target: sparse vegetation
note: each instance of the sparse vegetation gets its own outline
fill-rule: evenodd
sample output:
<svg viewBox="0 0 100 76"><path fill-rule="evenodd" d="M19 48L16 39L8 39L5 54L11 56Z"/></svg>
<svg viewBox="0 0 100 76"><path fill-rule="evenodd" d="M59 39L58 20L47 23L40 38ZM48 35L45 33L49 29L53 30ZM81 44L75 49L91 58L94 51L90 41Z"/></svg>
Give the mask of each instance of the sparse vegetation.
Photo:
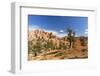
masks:
<svg viewBox="0 0 100 76"><path fill-rule="evenodd" d="M54 59L65 59L69 58L68 59L80 58L84 57L82 58L87 58L87 37L75 37L75 31L74 33L73 29L68 28L67 31L68 35L67 37L67 33L65 37L61 38L56 37L56 36L51 33L50 33L43 31L35 30L35 35L33 31L32 33L34 34L34 39L32 36L31 40L28 41L28 54L29 60L39 60L37 59L41 60ZM73 47L78 45L78 49L77 51L77 47ZM40 32L42 33L38 35L38 32ZM82 55L84 56L79 56Z"/></svg>
<svg viewBox="0 0 100 76"><path fill-rule="evenodd" d="M58 52L55 56L55 57L62 56L65 54L61 52L59 54Z"/></svg>
<svg viewBox="0 0 100 76"><path fill-rule="evenodd" d="M83 36L80 37L81 44L82 46L86 46L87 44L87 38Z"/></svg>

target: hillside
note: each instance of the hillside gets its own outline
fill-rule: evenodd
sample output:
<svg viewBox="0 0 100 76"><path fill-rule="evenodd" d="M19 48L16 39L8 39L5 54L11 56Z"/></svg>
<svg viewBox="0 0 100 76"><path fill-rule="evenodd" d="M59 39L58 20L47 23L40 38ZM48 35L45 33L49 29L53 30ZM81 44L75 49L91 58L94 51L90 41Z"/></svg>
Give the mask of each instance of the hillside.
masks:
<svg viewBox="0 0 100 76"><path fill-rule="evenodd" d="M73 59L86 58L88 57L87 42L87 37L75 37L74 46L73 48L69 48L70 44L68 40L67 36L60 38L56 36L51 32L47 32L39 29L38 30L34 30L30 32L29 31L28 38L29 36L28 41L28 60L46 60L50 59L48 60L61 59Z"/></svg>

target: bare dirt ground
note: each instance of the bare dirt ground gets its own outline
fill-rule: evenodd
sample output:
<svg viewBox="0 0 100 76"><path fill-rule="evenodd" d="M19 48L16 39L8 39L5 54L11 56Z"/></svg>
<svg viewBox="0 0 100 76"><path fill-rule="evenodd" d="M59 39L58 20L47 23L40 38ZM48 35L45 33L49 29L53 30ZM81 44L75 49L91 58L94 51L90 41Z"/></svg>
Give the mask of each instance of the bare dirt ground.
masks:
<svg viewBox="0 0 100 76"><path fill-rule="evenodd" d="M67 36L63 37L64 38L59 38L54 35L51 33L45 32L40 30L36 30L29 33L29 42L30 40L29 44L28 49L29 47L28 54L28 58L29 62L31 60L53 60L68 59L81 59L88 58L88 37L83 37L85 36L81 37L74 37L75 41L72 42L74 42L72 47L68 47L72 45L66 43L70 43L70 41L69 41ZM49 46L45 46L42 44L40 43L43 43L47 45ZM54 48L55 46L57 47L61 47L59 48ZM50 48L52 47L55 49ZM34 50L35 48L36 50L36 51ZM41 48L42 46L42 50ZM59 45L60 44L62 45ZM39 48L41 49L38 49Z"/></svg>
<svg viewBox="0 0 100 76"><path fill-rule="evenodd" d="M73 49L73 48L69 50L53 50L43 53L39 54L39 55L34 57L32 54L27 55L29 56L29 60L53 60L66 59L79 59L88 58L88 51L86 50L80 50L76 48L77 49ZM83 49L84 49L84 48L83 47Z"/></svg>

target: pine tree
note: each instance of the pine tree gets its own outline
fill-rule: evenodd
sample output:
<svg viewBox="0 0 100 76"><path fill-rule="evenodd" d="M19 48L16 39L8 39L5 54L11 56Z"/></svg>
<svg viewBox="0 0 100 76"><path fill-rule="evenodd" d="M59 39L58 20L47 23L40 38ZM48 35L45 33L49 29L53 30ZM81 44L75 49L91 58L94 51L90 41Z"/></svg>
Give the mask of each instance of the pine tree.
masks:
<svg viewBox="0 0 100 76"><path fill-rule="evenodd" d="M70 46L69 44L69 48L73 48L74 47L75 39L75 31L74 33L73 29L69 28L67 30L68 34L68 38Z"/></svg>

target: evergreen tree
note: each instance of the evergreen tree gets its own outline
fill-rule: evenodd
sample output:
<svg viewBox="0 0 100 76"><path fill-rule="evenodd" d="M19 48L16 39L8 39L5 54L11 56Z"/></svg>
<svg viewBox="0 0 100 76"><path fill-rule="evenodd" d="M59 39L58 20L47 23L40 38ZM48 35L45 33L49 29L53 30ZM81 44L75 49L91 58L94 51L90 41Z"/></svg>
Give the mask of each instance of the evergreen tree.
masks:
<svg viewBox="0 0 100 76"><path fill-rule="evenodd" d="M69 28L67 30L68 34L68 38L69 42L70 43L69 48L73 48L74 47L75 39L75 31L74 33L73 29Z"/></svg>

